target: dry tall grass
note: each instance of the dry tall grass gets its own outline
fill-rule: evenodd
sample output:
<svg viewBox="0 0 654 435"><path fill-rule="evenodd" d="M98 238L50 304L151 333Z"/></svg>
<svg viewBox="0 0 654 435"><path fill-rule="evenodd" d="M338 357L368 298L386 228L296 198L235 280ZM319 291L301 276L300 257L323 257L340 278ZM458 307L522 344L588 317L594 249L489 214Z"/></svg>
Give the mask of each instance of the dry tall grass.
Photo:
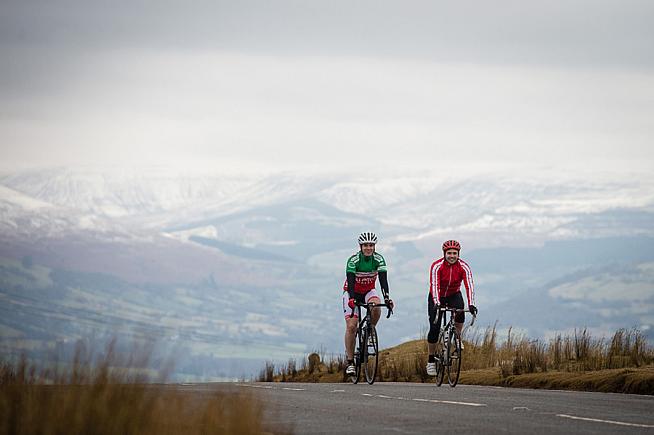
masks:
<svg viewBox="0 0 654 435"><path fill-rule="evenodd" d="M78 349L74 363L64 368L56 364L40 368L23 359L16 364L0 363L0 434L233 434L255 434L280 432L266 426L264 419L264 405L253 396L212 391L198 392L183 391L172 385L149 384L150 378L137 361L143 358L129 358L122 362L114 351L114 343L110 343L103 357L92 364L84 349ZM284 427L281 432L290 433Z"/></svg>
<svg viewBox="0 0 654 435"><path fill-rule="evenodd" d="M589 371L609 369L638 367L654 363L654 349L647 345L644 335L637 329L620 329L614 333L611 339L595 338L585 329L575 331L571 334L557 334L551 340L530 339L522 335L516 335L509 329L507 339L498 346L496 324L482 331L474 331L467 337L462 369L481 369L493 367L500 367L503 376L531 373L545 372L549 370L564 371Z"/></svg>
<svg viewBox="0 0 654 435"><path fill-rule="evenodd" d="M337 355L331 354L329 359L325 358L325 354L320 355L316 352L312 352L308 357L300 360L299 369L297 359L290 358L286 364L281 364L276 367L274 363L270 361L266 361L264 366L255 380L261 382L338 382L346 379L344 372L346 365L345 357L341 354Z"/></svg>
<svg viewBox="0 0 654 435"><path fill-rule="evenodd" d="M461 370L499 369L500 376L504 378L508 376L552 371L579 372L609 369L634 368L654 364L654 351L638 329L620 329L609 339L593 338L585 328L566 335L558 334L550 340L530 339L509 329L506 341L498 341L497 324L481 330L476 329L464 333L465 350ZM427 349L425 337L380 352L380 366L378 372L378 381L390 381L425 382L431 379L426 373ZM318 369L304 359L298 371L296 361L292 360L276 369L272 363L267 363L257 380L264 381L299 381L306 382L335 381L338 377L328 375L343 372L345 367L343 355L332 356L330 360L321 362Z"/></svg>

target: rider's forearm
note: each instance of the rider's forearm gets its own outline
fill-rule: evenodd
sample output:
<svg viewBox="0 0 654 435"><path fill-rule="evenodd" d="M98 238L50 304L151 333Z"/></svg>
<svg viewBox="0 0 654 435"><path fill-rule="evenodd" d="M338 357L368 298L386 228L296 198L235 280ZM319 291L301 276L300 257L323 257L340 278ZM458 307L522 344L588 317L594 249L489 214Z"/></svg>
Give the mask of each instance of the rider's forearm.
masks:
<svg viewBox="0 0 654 435"><path fill-rule="evenodd" d="M354 298L354 291L356 280L356 276L354 272L348 272L346 273L347 281L347 289L349 296L349 298Z"/></svg>
<svg viewBox="0 0 654 435"><path fill-rule="evenodd" d="M385 299L389 297L389 288L387 276L387 271L383 271L378 273L380 285Z"/></svg>

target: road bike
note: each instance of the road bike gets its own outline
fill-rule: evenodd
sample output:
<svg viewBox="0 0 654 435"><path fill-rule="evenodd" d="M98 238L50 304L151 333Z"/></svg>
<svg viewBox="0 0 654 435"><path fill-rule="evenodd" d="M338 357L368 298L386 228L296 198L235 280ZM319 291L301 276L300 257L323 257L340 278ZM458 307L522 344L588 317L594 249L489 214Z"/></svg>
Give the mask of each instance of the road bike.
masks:
<svg viewBox="0 0 654 435"><path fill-rule="evenodd" d="M441 386L445 376L445 372L447 372L448 382L451 387L455 387L458 383L462 360L461 338L458 333L455 326L455 314L460 312L464 313L467 312L472 314L470 310L466 310L453 308L439 307L437 313L436 322L440 315L440 311L444 312L442 316L442 325L438 340L440 347L435 356L436 360L436 382L437 386ZM474 313L470 326L472 326L476 318ZM449 320L446 319L449 313Z"/></svg>
<svg viewBox="0 0 654 435"><path fill-rule="evenodd" d="M377 372L379 354L378 351L378 337L375 326L372 322L372 309L375 307L387 307L388 311L387 318L392 314L392 307L388 304L362 303L355 301L357 311L359 320L355 342L356 348L354 354L355 374L350 376L350 379L353 384L357 384L359 380L362 366L367 383L371 385L374 383ZM365 316L361 316L361 308L365 308L366 312Z"/></svg>

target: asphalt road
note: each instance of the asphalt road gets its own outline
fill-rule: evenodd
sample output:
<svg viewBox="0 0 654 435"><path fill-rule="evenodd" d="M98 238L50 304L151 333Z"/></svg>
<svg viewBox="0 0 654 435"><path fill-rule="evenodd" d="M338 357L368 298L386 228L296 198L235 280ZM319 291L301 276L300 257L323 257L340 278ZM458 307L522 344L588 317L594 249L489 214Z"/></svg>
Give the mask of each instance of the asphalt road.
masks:
<svg viewBox="0 0 654 435"><path fill-rule="evenodd" d="M193 391L223 390L251 392L267 404L267 420L280 427L291 427L299 434L346 433L369 434L405 433L410 434L443 433L504 433L527 434L576 433L586 434L609 433L643 433L654 434L654 397L622 394L521 389L460 385L455 388L430 384L404 383L377 383L373 385L272 383L246 383L185 385L178 387Z"/></svg>

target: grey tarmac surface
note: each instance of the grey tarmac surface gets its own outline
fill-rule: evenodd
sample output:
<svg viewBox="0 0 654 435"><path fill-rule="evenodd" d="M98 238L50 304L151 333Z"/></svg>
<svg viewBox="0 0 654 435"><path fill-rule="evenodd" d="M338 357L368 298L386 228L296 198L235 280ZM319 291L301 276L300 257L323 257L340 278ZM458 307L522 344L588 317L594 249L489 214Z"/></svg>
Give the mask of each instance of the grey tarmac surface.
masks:
<svg viewBox="0 0 654 435"><path fill-rule="evenodd" d="M460 385L453 389L445 385L439 388L432 384L405 383L339 384L267 383L243 382L181 385L177 387L189 391L249 391L267 404L267 420L282 429L292 427L297 434L321 434L344 433L373 434L482 433L537 434L567 433L590 434L641 433L654 434L654 396L627 395L623 394L521 389Z"/></svg>

